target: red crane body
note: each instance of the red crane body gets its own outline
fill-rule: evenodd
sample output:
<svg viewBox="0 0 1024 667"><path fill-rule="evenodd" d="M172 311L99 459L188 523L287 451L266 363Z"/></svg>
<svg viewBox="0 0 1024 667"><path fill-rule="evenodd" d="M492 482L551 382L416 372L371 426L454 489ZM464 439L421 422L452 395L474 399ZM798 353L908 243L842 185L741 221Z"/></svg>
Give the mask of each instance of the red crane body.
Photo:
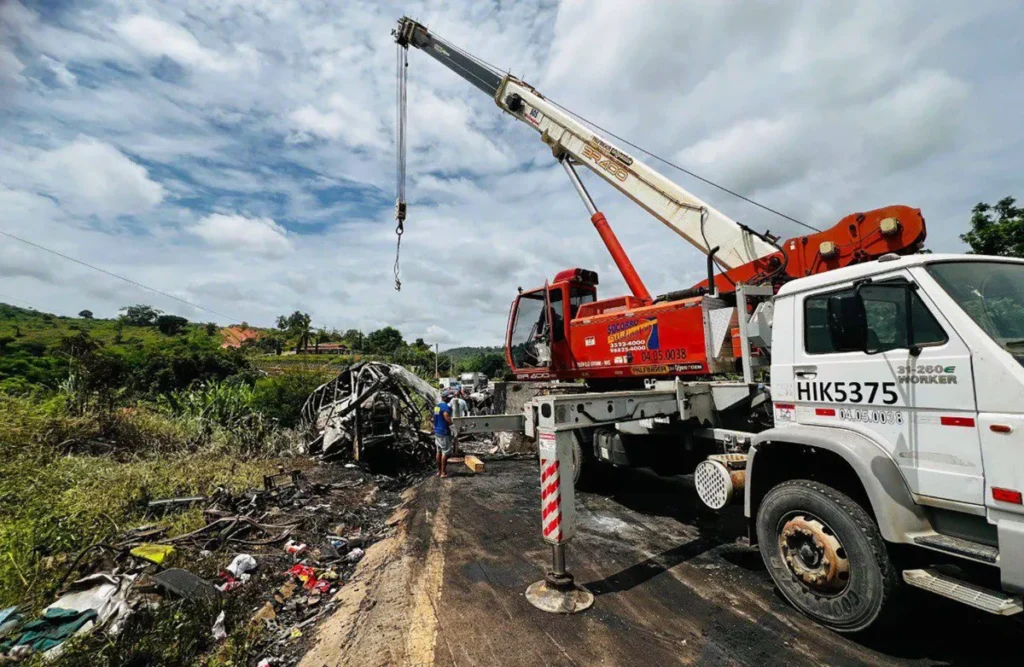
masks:
<svg viewBox="0 0 1024 667"><path fill-rule="evenodd" d="M506 335L506 359L517 378L527 380L557 379L561 380L620 381L665 376L697 376L731 370L739 356L734 321L725 323L729 330L723 345L718 345L708 324L709 312L719 305L735 307L735 284L771 284L776 287L789 280L871 260L888 253L905 254L920 249L927 232L920 210L901 205L846 216L831 228L815 234L793 238L779 244L781 251L715 276L716 296L708 296L708 279L674 296L652 299L600 211L593 216L596 227L634 295L597 300L597 274L579 268L560 271L546 287L522 293L513 303ZM550 346L550 360L534 358L526 348L547 328L546 344ZM530 324L530 332L524 337L525 325Z"/></svg>

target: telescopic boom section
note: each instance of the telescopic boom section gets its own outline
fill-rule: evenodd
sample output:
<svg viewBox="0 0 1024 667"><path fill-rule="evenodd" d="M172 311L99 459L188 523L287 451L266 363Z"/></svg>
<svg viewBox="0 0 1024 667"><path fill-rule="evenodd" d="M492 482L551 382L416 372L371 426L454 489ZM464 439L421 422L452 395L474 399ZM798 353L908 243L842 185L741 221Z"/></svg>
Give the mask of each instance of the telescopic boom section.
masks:
<svg viewBox="0 0 1024 667"><path fill-rule="evenodd" d="M559 160L569 157L589 168L704 253L715 247L721 248L714 258L722 268L729 270L776 251L774 247L757 236L747 232L737 223L673 182L613 145L560 107L546 99L531 86L511 75L504 74L432 33L424 26L409 18L401 18L394 34L399 45L418 48L493 98L500 108L535 129Z"/></svg>
<svg viewBox="0 0 1024 667"><path fill-rule="evenodd" d="M728 291L736 283L780 282L872 259L889 252L904 254L918 250L925 239L925 225L919 210L900 205L846 216L831 228L818 233L777 242L733 220L607 140L576 117L516 77L504 73L431 33L426 27L409 18L401 18L394 33L399 47L417 47L493 98L502 110L535 129L559 161L570 171L573 164L585 165L715 262L724 272L714 279L717 287ZM593 209L591 218L637 299L650 300L647 291L600 213ZM583 186L574 178L578 191Z"/></svg>

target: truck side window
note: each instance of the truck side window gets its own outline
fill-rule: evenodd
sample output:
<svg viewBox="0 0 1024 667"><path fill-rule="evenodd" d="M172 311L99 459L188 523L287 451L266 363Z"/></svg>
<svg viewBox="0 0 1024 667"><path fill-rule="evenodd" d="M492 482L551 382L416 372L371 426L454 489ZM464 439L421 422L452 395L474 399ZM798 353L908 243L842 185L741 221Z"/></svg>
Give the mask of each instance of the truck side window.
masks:
<svg viewBox="0 0 1024 667"><path fill-rule="evenodd" d="M868 348L874 352L908 347L906 321L902 294L887 290L874 297L865 295L865 307L868 331ZM805 315L804 324L805 348L808 354L822 354L851 351L842 348L832 339L828 325L828 299L833 296L850 297L855 292L851 289L810 296L805 301ZM909 344L920 346L936 345L946 343L948 338L941 326L915 292L911 297L913 339ZM893 298L887 298L882 294L890 294Z"/></svg>

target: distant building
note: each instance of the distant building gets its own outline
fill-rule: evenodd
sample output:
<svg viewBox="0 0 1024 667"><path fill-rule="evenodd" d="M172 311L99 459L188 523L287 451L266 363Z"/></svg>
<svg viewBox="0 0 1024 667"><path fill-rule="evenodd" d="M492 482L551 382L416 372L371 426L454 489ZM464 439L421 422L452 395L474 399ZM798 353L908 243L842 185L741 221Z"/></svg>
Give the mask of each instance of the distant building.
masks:
<svg viewBox="0 0 1024 667"><path fill-rule="evenodd" d="M334 354L341 355L350 353L348 346L342 343L321 343L317 346L315 345L304 352L314 354L326 354L330 355Z"/></svg>
<svg viewBox="0 0 1024 667"><path fill-rule="evenodd" d="M241 348L246 342L258 340L262 335L260 331L252 329L245 329L241 327L229 327L221 329L220 333L224 339L220 348Z"/></svg>

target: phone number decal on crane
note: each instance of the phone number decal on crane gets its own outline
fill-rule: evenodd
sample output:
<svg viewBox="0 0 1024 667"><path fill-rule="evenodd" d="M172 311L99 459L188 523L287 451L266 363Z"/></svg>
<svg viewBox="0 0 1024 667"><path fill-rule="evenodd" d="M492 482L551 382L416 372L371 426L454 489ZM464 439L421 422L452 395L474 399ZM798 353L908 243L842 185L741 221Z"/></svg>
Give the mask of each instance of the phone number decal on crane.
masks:
<svg viewBox="0 0 1024 667"><path fill-rule="evenodd" d="M897 403L899 397L895 390L897 386L895 382L797 382L797 399L818 402L843 403L881 403L887 405L893 405Z"/></svg>

